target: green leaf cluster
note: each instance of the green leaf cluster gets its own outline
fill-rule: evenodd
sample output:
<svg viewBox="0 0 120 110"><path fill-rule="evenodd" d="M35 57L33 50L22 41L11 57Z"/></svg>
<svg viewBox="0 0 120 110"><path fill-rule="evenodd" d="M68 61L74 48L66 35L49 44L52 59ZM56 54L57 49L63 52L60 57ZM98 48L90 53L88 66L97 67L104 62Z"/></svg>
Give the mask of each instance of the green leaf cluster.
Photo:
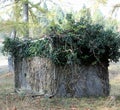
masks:
<svg viewBox="0 0 120 110"><path fill-rule="evenodd" d="M113 26L106 27L106 24L104 24L97 22L97 23L93 21L90 15L91 14L86 13L86 14L87 15L83 14L78 21L75 20L73 15L71 14L67 14L66 17L67 22L66 25L63 21L63 24L58 25L58 24L50 26L49 29L49 36L52 38L53 42L53 50L55 51L57 60L56 62L65 65L63 64L73 63L73 62L86 65L97 64L104 64L108 65L110 60L111 61L117 62L119 60L120 54L119 50L120 46L120 36Z"/></svg>
<svg viewBox="0 0 120 110"><path fill-rule="evenodd" d="M48 57L50 51L50 47L49 44L50 44L48 39L40 40L29 40L31 39L27 40L21 40L18 38L13 39L9 38L5 38L4 43L3 41L4 46L2 50L3 54L6 55L6 54L10 54L16 58L20 60L23 58L33 57L37 56L42 57Z"/></svg>
<svg viewBox="0 0 120 110"><path fill-rule="evenodd" d="M119 60L120 54L119 50L120 46L120 37L119 33L112 29L114 28L105 28L105 24L93 22L91 16L87 12L87 15L85 15L81 16L79 20L77 18L77 21L75 20L73 15L71 14L66 14L66 18L64 18L64 21L60 21L58 24L59 20L56 24L55 22L51 23L52 24L47 27L47 38L35 40L24 40L24 41L17 38L15 39L6 38L4 42L4 46L3 51L5 54L6 52L13 55L13 56L22 59L20 58L35 57L33 56L45 57L50 58L56 65L60 65L65 66L63 65L75 63L82 65L87 65L104 64L108 65L110 60L111 61L117 62Z"/></svg>

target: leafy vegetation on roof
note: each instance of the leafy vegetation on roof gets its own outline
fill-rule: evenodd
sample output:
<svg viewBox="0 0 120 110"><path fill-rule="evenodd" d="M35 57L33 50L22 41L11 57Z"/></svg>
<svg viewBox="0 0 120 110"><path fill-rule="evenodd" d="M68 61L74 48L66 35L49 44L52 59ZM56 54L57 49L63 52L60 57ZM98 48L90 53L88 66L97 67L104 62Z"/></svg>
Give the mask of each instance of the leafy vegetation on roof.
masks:
<svg viewBox="0 0 120 110"><path fill-rule="evenodd" d="M39 40L41 39L35 40L37 41L31 40L24 40L24 41L17 38L15 39L6 38L4 42L3 54L4 53L8 52L7 53L11 54L15 57L20 58L32 57L37 56L50 58L55 64L59 65L63 65L63 66L67 64L77 63L82 65L86 65L103 64L107 64L108 66L109 61L113 61L116 62L119 60L120 54L119 50L120 46L120 37L119 33L115 30L117 28L113 28L113 26L106 27L105 24L100 23L98 22L94 22L91 17L88 10L86 12L84 9L84 14L80 15L82 16L76 20L73 14L66 14L65 18L64 19L60 19L56 22L52 21L50 25L47 28L46 38Z"/></svg>

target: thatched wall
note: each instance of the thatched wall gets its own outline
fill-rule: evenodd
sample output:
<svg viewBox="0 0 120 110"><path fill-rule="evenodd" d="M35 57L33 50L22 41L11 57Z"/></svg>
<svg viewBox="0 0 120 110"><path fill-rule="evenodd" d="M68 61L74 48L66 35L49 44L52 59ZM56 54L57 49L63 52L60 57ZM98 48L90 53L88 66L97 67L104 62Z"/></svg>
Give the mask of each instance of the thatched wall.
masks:
<svg viewBox="0 0 120 110"><path fill-rule="evenodd" d="M67 65L63 67L54 65L49 59L45 58L34 57L34 58L23 59L22 61L17 61L17 59L15 59L15 88L18 89L31 90L29 91L37 92L41 94L43 94L53 95L57 97L73 97L92 96L105 96L109 95L109 85L108 72L108 68L104 66L97 65L91 66L82 66L74 64L72 65Z"/></svg>

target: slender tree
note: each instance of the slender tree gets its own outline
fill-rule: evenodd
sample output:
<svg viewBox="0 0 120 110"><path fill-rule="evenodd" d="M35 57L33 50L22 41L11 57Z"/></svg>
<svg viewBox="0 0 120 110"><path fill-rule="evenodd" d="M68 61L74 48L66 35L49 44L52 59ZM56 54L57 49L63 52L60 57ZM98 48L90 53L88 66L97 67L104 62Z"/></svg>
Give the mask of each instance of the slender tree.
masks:
<svg viewBox="0 0 120 110"><path fill-rule="evenodd" d="M29 25L28 27L29 21L29 17L28 10L29 12L28 0L25 0L23 3L23 21L25 24L25 33L24 37L27 38L29 37Z"/></svg>

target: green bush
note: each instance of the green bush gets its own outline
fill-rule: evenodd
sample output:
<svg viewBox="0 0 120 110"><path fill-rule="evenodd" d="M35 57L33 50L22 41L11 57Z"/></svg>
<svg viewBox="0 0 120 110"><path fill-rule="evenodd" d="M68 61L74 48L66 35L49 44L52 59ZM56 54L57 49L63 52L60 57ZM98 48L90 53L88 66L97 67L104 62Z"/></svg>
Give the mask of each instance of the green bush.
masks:
<svg viewBox="0 0 120 110"><path fill-rule="evenodd" d="M9 53L10 54L16 58L20 60L23 58L38 56L43 57L48 57L50 51L50 47L49 44L50 44L48 39L40 40L29 40L31 39L25 40L21 40L17 38L15 39L5 38L4 43L3 41L4 46L2 50L3 54L5 55Z"/></svg>
<svg viewBox="0 0 120 110"><path fill-rule="evenodd" d="M49 32L54 44L53 46L55 51L57 52L57 60L62 64L77 62L76 63L87 65L100 63L98 64L108 64L110 60L111 61L117 62L119 60L120 54L119 50L120 46L120 37L119 33L114 30L113 31L113 26L108 28L106 28L104 24L94 23L90 17L91 16L82 16L79 21L77 21L76 23L71 14L68 14L66 20L67 18L67 23L61 29L61 26L57 24L58 25L51 26Z"/></svg>
<svg viewBox="0 0 120 110"><path fill-rule="evenodd" d="M63 65L75 63L83 65L108 64L110 60L111 61L117 62L119 60L120 54L119 50L120 46L120 38L119 33L115 31L112 27L110 28L105 28L105 26L106 25L93 22L90 16L89 17L85 16L85 15L81 17L79 21L76 21L72 15L73 14L68 14L67 13L65 23L64 21L56 24L57 23L51 23L48 28L48 35L47 33L48 38L44 38L43 40L38 40L36 41L32 40L28 40L24 41L17 39L11 40L13 39L7 38L5 39L4 44L3 52L5 53L6 52L13 55L15 57L19 58L32 57L37 56L50 58L55 64L65 66Z"/></svg>

